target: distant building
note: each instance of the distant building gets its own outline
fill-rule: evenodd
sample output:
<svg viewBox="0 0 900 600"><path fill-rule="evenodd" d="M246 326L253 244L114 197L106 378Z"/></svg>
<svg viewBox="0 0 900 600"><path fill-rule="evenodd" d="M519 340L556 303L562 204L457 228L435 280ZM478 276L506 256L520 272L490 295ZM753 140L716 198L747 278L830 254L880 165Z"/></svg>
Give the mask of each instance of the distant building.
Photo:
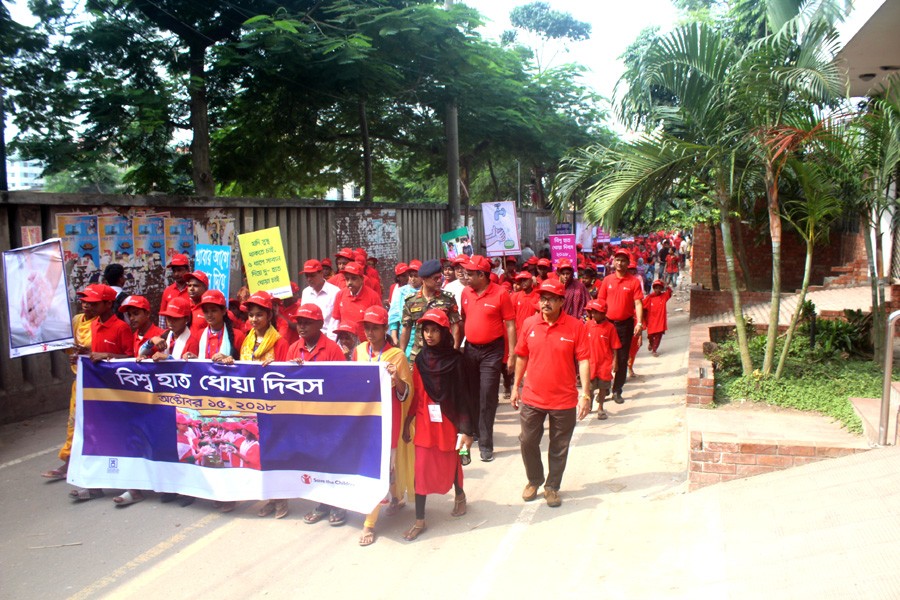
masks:
<svg viewBox="0 0 900 600"><path fill-rule="evenodd" d="M349 183L339 189L333 188L328 191L325 196L325 200L336 201L360 201L361 197L361 187L353 183Z"/></svg>
<svg viewBox="0 0 900 600"><path fill-rule="evenodd" d="M43 165L38 161L23 161L15 158L11 158L6 161L7 178L8 188L11 191L32 191L41 190L44 185L44 180L41 175L43 171Z"/></svg>

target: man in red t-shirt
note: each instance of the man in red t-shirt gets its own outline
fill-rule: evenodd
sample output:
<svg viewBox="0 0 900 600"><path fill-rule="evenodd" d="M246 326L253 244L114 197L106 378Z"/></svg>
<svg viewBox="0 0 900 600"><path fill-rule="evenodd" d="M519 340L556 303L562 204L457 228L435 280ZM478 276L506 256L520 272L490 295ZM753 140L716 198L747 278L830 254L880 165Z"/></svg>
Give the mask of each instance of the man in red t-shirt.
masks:
<svg viewBox="0 0 900 600"><path fill-rule="evenodd" d="M203 294L207 292L209 288L209 281L208 276L204 272L197 270L184 276L186 287L191 304L192 319L191 328L192 334L199 338L203 330L207 325L202 309L201 302Z"/></svg>
<svg viewBox="0 0 900 600"><path fill-rule="evenodd" d="M166 309L173 298L180 297L189 298L184 276L190 271L190 261L188 256L183 254L175 254L167 266L171 270L173 283L165 288L161 297L160 307L159 311ZM164 316L159 316L159 327L164 328L165 324Z"/></svg>
<svg viewBox="0 0 900 600"><path fill-rule="evenodd" d="M599 403L597 415L599 420L606 420L609 416L604 409L604 402L610 390L612 382L612 364L617 351L621 346L615 328L606 317L607 307L605 301L593 300L586 306L590 319L586 325L590 351L590 370L592 397Z"/></svg>
<svg viewBox="0 0 900 600"><path fill-rule="evenodd" d="M346 360L342 350L337 344L322 333L324 322L324 317L319 305L308 303L295 308L290 316L296 323L300 338L289 347L286 359L301 364L306 362L329 361L342 361Z"/></svg>
<svg viewBox="0 0 900 600"><path fill-rule="evenodd" d="M626 250L618 249L613 258L614 272L604 278L597 294L597 300L605 301L607 305L607 317L615 327L622 347L616 352L616 372L612 387L614 401L618 404L623 403L622 390L627 376L629 353L633 336L639 335L643 327L643 284L639 277L629 274L628 269L632 257Z"/></svg>
<svg viewBox="0 0 900 600"><path fill-rule="evenodd" d="M512 294L511 301L515 309L515 322L518 337L521 333L523 325L526 319L536 314L539 310L538 303L538 296L532 275L526 271L518 273L515 277L515 281L519 285L520 290Z"/></svg>
<svg viewBox="0 0 900 600"><path fill-rule="evenodd" d="M112 358L134 357L134 338L131 328L123 321L117 318L113 310L113 306L118 294L113 288L102 284L95 284L86 287L80 295L83 304L94 304L94 313L99 316L91 324L91 348L90 359L95 362Z"/></svg>
<svg viewBox="0 0 900 600"><path fill-rule="evenodd" d="M463 330L466 340L464 353L467 359L479 369L479 403L480 409L478 442L482 461L489 462L493 460L493 429L499 398L499 388L505 345L504 333L511 349L516 346L515 311L509 295L502 287L490 281L491 262L483 256L473 255L465 265L468 283L461 296ZM506 369L513 371L515 356L511 351Z"/></svg>
<svg viewBox="0 0 900 600"><path fill-rule="evenodd" d="M566 288L559 280L549 280L542 283L539 289L540 314L527 319L515 349L516 360L515 377L511 398L512 407L520 411L520 448L528 481L522 495L524 501L536 499L538 487L543 483L545 500L550 508L562 505L559 490L567 459L568 449L577 419L583 419L590 410L591 399L584 390L579 394L576 381L576 361L580 380L586 384L589 380L589 357L590 353L586 331L583 322L563 312ZM545 480L540 450L545 421L549 417L548 473ZM520 401L519 386L526 375Z"/></svg>
<svg viewBox="0 0 900 600"><path fill-rule="evenodd" d="M363 339L365 335L362 318L367 308L374 306L382 307L382 299L369 286L365 285L363 267L355 262L346 262L341 273L346 283L346 287L342 288L335 299L333 314L333 318L340 323L352 323L356 329L359 338Z"/></svg>

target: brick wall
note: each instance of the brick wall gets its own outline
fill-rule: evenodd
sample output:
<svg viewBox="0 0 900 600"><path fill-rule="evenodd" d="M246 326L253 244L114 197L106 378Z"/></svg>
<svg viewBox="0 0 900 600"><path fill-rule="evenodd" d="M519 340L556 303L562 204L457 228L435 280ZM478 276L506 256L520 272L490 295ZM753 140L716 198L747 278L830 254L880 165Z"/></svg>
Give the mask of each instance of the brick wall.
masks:
<svg viewBox="0 0 900 600"><path fill-rule="evenodd" d="M703 350L703 343L709 340L709 327L705 325L692 325L690 335L690 340L686 400L687 405L711 405L714 401L715 382L712 364L705 356Z"/></svg>
<svg viewBox="0 0 900 600"><path fill-rule="evenodd" d="M732 435L692 431L690 435L690 451L689 486L691 491L713 484L794 467L830 458L849 455L867 450L864 448L852 448L817 445L809 442L748 440L744 441L736 441Z"/></svg>
<svg viewBox="0 0 900 600"><path fill-rule="evenodd" d="M714 315L733 311L733 300L731 291L727 289L720 291L692 287L690 291L690 320L710 315ZM740 295L744 306L750 303L768 303L771 299L771 292L750 292L742 291Z"/></svg>
<svg viewBox="0 0 900 600"><path fill-rule="evenodd" d="M812 285L821 285L825 277L832 275L832 267L838 267L854 260L865 259L864 241L860 234L842 234L835 231L829 241L816 246L811 281ZM740 227L745 245L751 283L755 289L771 289L771 244L766 225L759 232L735 221L731 228ZM802 238L786 226L783 234L782 245L782 286L785 291L798 290L802 284L806 247ZM696 225L693 232L692 263L692 281L711 289L711 274L710 257L711 229L705 225ZM720 287L727 290L729 285L720 230L716 227L715 232ZM743 289L740 265L735 259L739 285Z"/></svg>

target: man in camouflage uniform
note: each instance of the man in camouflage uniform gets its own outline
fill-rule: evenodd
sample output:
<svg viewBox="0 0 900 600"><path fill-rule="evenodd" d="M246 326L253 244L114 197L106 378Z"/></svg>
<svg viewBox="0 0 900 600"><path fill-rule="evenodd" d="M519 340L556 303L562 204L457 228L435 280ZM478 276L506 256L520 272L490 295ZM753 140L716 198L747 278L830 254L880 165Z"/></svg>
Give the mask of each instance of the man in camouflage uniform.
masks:
<svg viewBox="0 0 900 600"><path fill-rule="evenodd" d="M459 325L460 317L457 303L453 294L441 289L442 283L442 272L440 260L427 260L418 271L423 283L419 291L405 300L401 323L400 348L405 350L409 359L414 360L424 343L421 330L415 326L417 321L426 311L433 309L440 309L446 313L450 322L450 327L454 342L454 347L458 350L461 340L461 333ZM411 337L415 340L411 346L409 343Z"/></svg>

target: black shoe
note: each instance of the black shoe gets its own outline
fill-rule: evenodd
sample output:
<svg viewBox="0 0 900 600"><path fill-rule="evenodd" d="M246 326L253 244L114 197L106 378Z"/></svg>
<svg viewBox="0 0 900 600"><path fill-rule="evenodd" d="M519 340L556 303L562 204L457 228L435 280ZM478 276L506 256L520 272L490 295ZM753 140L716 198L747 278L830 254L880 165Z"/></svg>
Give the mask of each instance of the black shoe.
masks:
<svg viewBox="0 0 900 600"><path fill-rule="evenodd" d="M191 505L195 502L195 497L182 495L179 499L179 505L182 507L186 507Z"/></svg>
<svg viewBox="0 0 900 600"><path fill-rule="evenodd" d="M160 501L163 503L170 503L178 498L178 493L164 493L160 495Z"/></svg>
<svg viewBox="0 0 900 600"><path fill-rule="evenodd" d="M480 452L481 462L490 462L494 460L493 452L492 450L482 449Z"/></svg>
<svg viewBox="0 0 900 600"><path fill-rule="evenodd" d="M615 403L619 404L623 404L624 402L621 391L617 392L615 392L613 396Z"/></svg>

